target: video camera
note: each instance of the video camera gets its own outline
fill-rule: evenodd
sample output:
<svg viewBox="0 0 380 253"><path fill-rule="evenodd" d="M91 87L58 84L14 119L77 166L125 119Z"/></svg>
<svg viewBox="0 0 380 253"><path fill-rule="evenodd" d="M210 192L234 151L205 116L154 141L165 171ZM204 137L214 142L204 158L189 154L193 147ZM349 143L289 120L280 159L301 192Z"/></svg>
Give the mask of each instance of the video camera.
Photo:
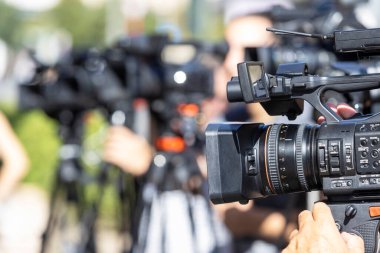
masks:
<svg viewBox="0 0 380 253"><path fill-rule="evenodd" d="M28 82L20 85L20 109L41 109L53 118L57 118L61 112L83 112L89 110L94 109L100 105L105 106L111 104L115 104L119 101L125 101L127 97L125 92L124 85L117 77L108 64L101 52L91 49L87 49L81 51L71 52L71 54L62 59L54 66L44 66L36 62L37 66L33 78Z"/></svg>
<svg viewBox="0 0 380 253"><path fill-rule="evenodd" d="M304 100L309 103L324 116L326 121L322 125L294 124L280 124L266 125L259 123L233 123L211 124L206 129L206 150L208 170L209 190L211 201L216 204L238 201L245 203L249 200L276 194L322 190L325 195L339 229L358 234L364 239L366 253L374 253L378 248L380 214L380 114L360 116L344 120L322 101L322 97L325 92L331 90L341 93L376 89L380 88L380 74L348 76L324 77L307 74L307 65L300 63L279 65L275 75L266 74L262 62L245 62L238 65L238 77L233 77L227 85L227 95L230 102L260 103L270 115L287 115L289 119L294 119L302 113ZM380 44L380 29L340 31L326 37L334 40L335 49L342 52L363 51L368 52L377 49Z"/></svg>
<svg viewBox="0 0 380 253"><path fill-rule="evenodd" d="M289 9L279 6L275 6L266 14L277 27L283 30L294 30L301 31L305 33L329 33L338 30L364 29L365 28L356 18L354 11L357 5L367 1L359 0L348 1L342 0L323 0L321 1L309 1L303 4L298 3L297 8ZM338 61L357 61L357 54L344 54L334 53L330 44L326 43L322 40L311 40L306 35L302 38L293 36L280 37L277 45L270 47L262 47L264 48L249 47L245 48L245 61L260 61L265 62L265 70L267 73L274 74L279 64L297 62L304 62L308 64L309 72L314 74L325 75L329 75L336 72L331 67L332 63Z"/></svg>
<svg viewBox="0 0 380 253"><path fill-rule="evenodd" d="M207 65L208 57L216 54L214 46L198 42L173 42L165 35L149 35L151 36L128 37L122 38L113 46L101 51L93 49L74 51L53 66L45 66L37 62L35 74L32 80L20 86L20 108L25 109L40 108L49 114L55 114L60 111L65 110L73 111L94 109L100 107L111 113L116 110L121 109L130 110L129 106L134 98L144 98L155 104L152 108L156 110L161 108L164 113L173 103L182 103L189 100L198 101L213 95L213 85L212 66ZM156 106L170 103L168 107Z"/></svg>

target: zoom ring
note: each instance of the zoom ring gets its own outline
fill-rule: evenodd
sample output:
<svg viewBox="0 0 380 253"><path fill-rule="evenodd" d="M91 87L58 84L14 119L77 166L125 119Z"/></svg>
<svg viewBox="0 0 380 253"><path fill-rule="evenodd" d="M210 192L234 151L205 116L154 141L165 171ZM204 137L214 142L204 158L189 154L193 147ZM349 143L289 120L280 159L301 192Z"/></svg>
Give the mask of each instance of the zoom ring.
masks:
<svg viewBox="0 0 380 253"><path fill-rule="evenodd" d="M268 167L269 177L272 185L275 191L275 193L279 193L283 192L280 182L279 177L278 164L278 153L277 149L278 145L278 140L279 130L281 126L282 125L273 125L270 129L268 140L267 152L268 158Z"/></svg>
<svg viewBox="0 0 380 253"><path fill-rule="evenodd" d="M300 125L297 132L296 141L296 160L297 174L300 185L302 187L303 191L308 191L308 186L305 177L303 161L302 154L302 144L303 136L305 128L305 125Z"/></svg>

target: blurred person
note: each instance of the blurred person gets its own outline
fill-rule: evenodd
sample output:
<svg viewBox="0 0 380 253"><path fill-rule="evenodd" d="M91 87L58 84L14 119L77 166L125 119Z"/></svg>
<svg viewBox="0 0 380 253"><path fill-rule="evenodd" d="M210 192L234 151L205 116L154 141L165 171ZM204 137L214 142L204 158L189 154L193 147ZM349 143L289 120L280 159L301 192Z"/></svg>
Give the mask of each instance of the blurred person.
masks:
<svg viewBox="0 0 380 253"><path fill-rule="evenodd" d="M28 169L29 164L29 160L27 155L25 151L5 116L0 111L0 158L2 162L0 174L0 202L4 202L9 196L18 184L26 174Z"/></svg>
<svg viewBox="0 0 380 253"><path fill-rule="evenodd" d="M0 112L0 158L1 162L0 171L0 252L11 253L31 253L39 251L40 244L40 240L47 214L46 196L40 190L35 187L27 185L21 185L21 181L28 171L29 163L28 157L23 147L4 114Z"/></svg>
<svg viewBox="0 0 380 253"><path fill-rule="evenodd" d="M276 36L272 33L266 31L266 28L274 26L271 20L266 14L274 5L280 5L286 8L291 8L292 4L286 0L268 0L264 1L258 0L227 0L224 7L225 11L225 39L229 45L229 49L224 62L224 68L229 76L237 76L237 64L243 62L245 57L245 48L250 47L269 47L275 45L277 41ZM248 109L251 119L257 122L269 123L275 119L269 116L259 103L256 103L248 105Z"/></svg>
<svg viewBox="0 0 380 253"><path fill-rule="evenodd" d="M280 248L284 246L288 240L290 233L295 227L295 217L298 210L291 207L287 197L281 196L265 200L251 201L246 205L242 205L238 203L232 203L214 206L218 211L219 216L225 223L235 237L235 250L238 252L278 252ZM267 1L251 0L243 0L233 1L225 1L225 38L229 46L229 50L226 56L223 66L225 80L221 81L219 85L223 87L218 89L225 91L222 96L226 99L226 83L231 76L237 76L237 64L244 61L245 48L250 47L267 47L276 45L277 41L276 36L271 33L266 31L267 26L272 28L273 24L271 20L266 14L274 5L280 5L286 8L290 8L293 6L290 1L283 1L271 0ZM255 122L272 123L277 119L268 115L259 103L247 104L248 118L242 119L240 116L236 119L236 114L242 114L234 109L230 112L227 112L227 119L232 112L232 119L240 121L247 120ZM295 200L293 205L299 205L298 200Z"/></svg>

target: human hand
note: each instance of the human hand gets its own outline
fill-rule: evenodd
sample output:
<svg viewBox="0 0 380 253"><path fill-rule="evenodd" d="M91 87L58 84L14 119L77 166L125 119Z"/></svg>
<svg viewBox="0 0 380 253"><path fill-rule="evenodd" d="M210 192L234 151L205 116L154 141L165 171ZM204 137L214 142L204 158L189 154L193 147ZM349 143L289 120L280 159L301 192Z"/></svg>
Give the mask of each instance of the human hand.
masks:
<svg viewBox="0 0 380 253"><path fill-rule="evenodd" d="M347 119L353 116L357 113L356 110L347 104L343 103L342 104L338 104L337 106L332 103L327 103L327 104L336 114L340 116L344 119ZM320 116L317 121L318 123L319 124L320 124L325 121L325 118L322 116Z"/></svg>
<svg viewBox="0 0 380 253"><path fill-rule="evenodd" d="M149 168L153 154L152 148L146 140L146 139L134 133L126 127L119 126L110 127L105 141L103 153L103 158L105 161L115 165L119 167L125 171L133 175L138 176L143 175Z"/></svg>
<svg viewBox="0 0 380 253"><path fill-rule="evenodd" d="M291 233L289 245L281 253L358 253L364 253L364 243L361 237L347 233L339 233L329 207L324 202L319 202L315 204L312 212L307 210L300 213L298 218L299 228Z"/></svg>

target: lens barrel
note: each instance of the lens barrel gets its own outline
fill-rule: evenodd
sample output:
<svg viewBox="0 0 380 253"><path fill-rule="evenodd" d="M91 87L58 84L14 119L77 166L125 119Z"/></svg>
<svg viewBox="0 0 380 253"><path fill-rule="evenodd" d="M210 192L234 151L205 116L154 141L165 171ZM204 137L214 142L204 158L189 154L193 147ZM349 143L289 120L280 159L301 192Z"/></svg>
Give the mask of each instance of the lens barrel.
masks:
<svg viewBox="0 0 380 253"><path fill-rule="evenodd" d="M239 201L245 202L250 199L256 199L278 194L316 190L322 189L322 176L318 167L319 135L325 130L318 125L310 125L282 124L266 125L258 123L243 123L235 122L226 124L210 123L206 130L206 153L210 199L215 204Z"/></svg>
<svg viewBox="0 0 380 253"><path fill-rule="evenodd" d="M264 147L259 151L264 158L264 163L265 177L269 186L271 193L276 194L305 191L309 191L315 189L319 189L321 184L318 173L318 169L315 162L316 147L315 142L319 126L299 125L277 124L268 127L265 136Z"/></svg>

